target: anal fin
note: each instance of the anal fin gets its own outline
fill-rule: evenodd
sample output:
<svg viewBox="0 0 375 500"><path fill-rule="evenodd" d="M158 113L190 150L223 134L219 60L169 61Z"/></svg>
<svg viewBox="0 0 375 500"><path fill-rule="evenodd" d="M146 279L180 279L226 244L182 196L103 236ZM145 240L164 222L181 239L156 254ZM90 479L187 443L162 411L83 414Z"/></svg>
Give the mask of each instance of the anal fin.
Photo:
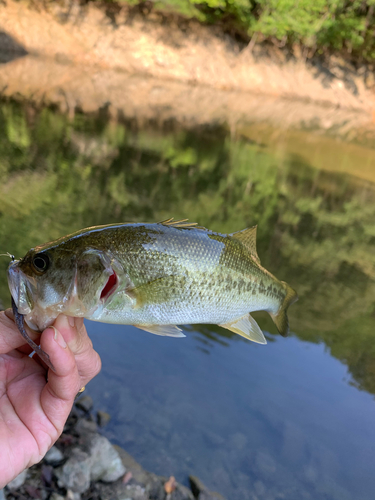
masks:
<svg viewBox="0 0 375 500"><path fill-rule="evenodd" d="M147 331L156 335L165 336L175 337L178 338L185 337L185 335L180 328L179 328L175 325L133 325L140 329Z"/></svg>
<svg viewBox="0 0 375 500"><path fill-rule="evenodd" d="M225 324L218 325L229 330L247 339L260 344L268 344L264 336L262 331L257 323L251 315L248 314L236 320L233 320Z"/></svg>

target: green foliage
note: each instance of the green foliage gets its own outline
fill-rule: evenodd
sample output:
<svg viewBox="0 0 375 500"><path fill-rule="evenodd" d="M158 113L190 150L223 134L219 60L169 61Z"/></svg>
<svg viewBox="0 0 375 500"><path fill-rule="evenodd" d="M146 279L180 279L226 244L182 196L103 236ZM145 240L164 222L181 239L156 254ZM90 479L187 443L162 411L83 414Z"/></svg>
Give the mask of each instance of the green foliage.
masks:
<svg viewBox="0 0 375 500"><path fill-rule="evenodd" d="M237 32L244 37L251 37L255 34L261 39L270 39L284 45L297 43L310 49L310 52L343 51L365 60L372 61L375 56L375 39L373 35L375 26L375 0L214 0L156 0L152 2L154 9L161 11L175 12L188 18L197 18L200 22L211 23L219 22L231 31ZM127 3L131 5L145 5L144 0L123 0L119 3Z"/></svg>
<svg viewBox="0 0 375 500"><path fill-rule="evenodd" d="M300 301L290 309L290 324L299 337L312 342L324 341L334 356L344 361L360 386L375 393L374 377L375 367L374 337L375 279L375 187L346 175L316 170L287 150L282 158L265 145L244 139L231 139L223 128L168 131L148 127L138 131L121 124L109 123L79 115L72 121L46 108L40 112L4 102L0 108L0 253L9 252L20 258L31 247L91 225L131 221L157 221L171 217L186 218L217 231L230 233L258 223L258 251L263 265L298 291ZM7 259L3 256L0 260L0 299L4 305L9 305L9 292L5 278ZM338 143L332 140L332 158L336 163ZM368 149L365 157L374 159L375 151ZM315 157L319 147L319 141L315 140L313 145ZM353 159L353 172L359 165Z"/></svg>
<svg viewBox="0 0 375 500"><path fill-rule="evenodd" d="M287 36L289 41L298 41L301 39L306 42L313 39L315 35L321 28L325 18L329 13L329 3L325 0L318 0L314 1L308 0L285 0L281 1L277 0L261 0L257 2L258 18L252 25L252 30L261 32L264 36L273 36L280 40Z"/></svg>

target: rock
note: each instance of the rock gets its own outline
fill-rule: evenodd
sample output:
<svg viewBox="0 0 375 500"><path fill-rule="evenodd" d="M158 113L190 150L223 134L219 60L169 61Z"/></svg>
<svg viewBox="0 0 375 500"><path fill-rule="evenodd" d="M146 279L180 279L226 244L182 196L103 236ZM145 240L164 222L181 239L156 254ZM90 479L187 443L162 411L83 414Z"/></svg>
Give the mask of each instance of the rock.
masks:
<svg viewBox="0 0 375 500"><path fill-rule="evenodd" d="M38 488L35 484L29 484L29 481L23 485L22 490L19 495L14 495L14 497L18 497L30 499L45 500L47 499L48 495L47 491L39 485L38 484Z"/></svg>
<svg viewBox="0 0 375 500"><path fill-rule="evenodd" d="M145 491L145 488L144 488L139 485L127 485L126 488L126 492L124 496L125 498L129 497L132 500L148 500L148 496Z"/></svg>
<svg viewBox="0 0 375 500"><path fill-rule="evenodd" d="M24 483L27 477L28 471L28 469L26 469L22 472L14 479L7 485L8 489L13 490L15 490L21 487Z"/></svg>
<svg viewBox="0 0 375 500"><path fill-rule="evenodd" d="M189 481L191 489L195 497L198 497L201 491L207 490L206 486L203 483L198 477L191 475L189 477Z"/></svg>
<svg viewBox="0 0 375 500"><path fill-rule="evenodd" d="M55 473L58 479L58 483L59 487L63 487L69 489L75 493L84 493L90 487L91 457L80 449L75 447L71 452L71 456L63 466L55 470Z"/></svg>
<svg viewBox="0 0 375 500"><path fill-rule="evenodd" d="M105 482L111 482L115 481L125 474L126 470L117 451L116 451L107 438L96 433L91 440L89 454L90 452L91 470L91 480L96 481L101 480Z"/></svg>
<svg viewBox="0 0 375 500"><path fill-rule="evenodd" d="M225 500L219 493L209 491L208 489L200 479L195 476L190 475L189 478L191 489L195 498L199 500Z"/></svg>
<svg viewBox="0 0 375 500"><path fill-rule="evenodd" d="M146 491L148 491L148 498L153 499L159 499L184 500L194 500L194 496L190 490L184 486L178 483L175 484L175 488L173 492L166 495L165 486L168 478L163 478L154 474L149 473L147 484Z"/></svg>
<svg viewBox="0 0 375 500"><path fill-rule="evenodd" d="M204 491L199 494L198 500L224 500L224 498L219 493L215 492L208 491Z"/></svg>
<svg viewBox="0 0 375 500"><path fill-rule="evenodd" d="M107 425L111 418L111 417L107 412L101 411L99 410L97 413L97 422L100 427L105 427L103 426Z"/></svg>
<svg viewBox="0 0 375 500"><path fill-rule="evenodd" d="M93 402L92 398L88 395L83 395L85 396L80 397L75 403L76 406L87 412L89 412L93 406Z"/></svg>
<svg viewBox="0 0 375 500"><path fill-rule="evenodd" d="M96 423L91 421L80 419L77 424L76 429L81 435L82 441L82 446L73 449L70 457L64 465L56 470L56 474L59 486L69 489L75 493L83 493L88 490L91 481L95 481L114 482L125 474L126 470L118 453L107 438L96 433Z"/></svg>
<svg viewBox="0 0 375 500"><path fill-rule="evenodd" d="M43 463L41 469L41 478L43 482L44 485L50 487L53 481L53 469L52 465L48 465L45 463Z"/></svg>
<svg viewBox="0 0 375 500"><path fill-rule="evenodd" d="M44 460L49 464L55 465L59 464L64 460L64 456L62 452L55 446L51 446L53 447L49 450L45 456Z"/></svg>
<svg viewBox="0 0 375 500"><path fill-rule="evenodd" d="M57 492L53 492L51 495L49 500L65 500L65 497L61 495L60 496Z"/></svg>
<svg viewBox="0 0 375 500"><path fill-rule="evenodd" d="M133 457L120 447L115 445L114 446L115 450L117 451L126 470L131 472L134 480L138 483L145 485L149 480L150 473L146 472L139 463L135 461Z"/></svg>
<svg viewBox="0 0 375 500"><path fill-rule="evenodd" d="M166 497L164 487L164 483L166 480L166 478L163 478L152 473L148 473L147 476L147 489L149 497L149 498L154 499L163 499Z"/></svg>
<svg viewBox="0 0 375 500"><path fill-rule="evenodd" d="M171 495L172 500L194 500L194 497L191 491L186 487L178 483L177 482L176 487L176 488Z"/></svg>
<svg viewBox="0 0 375 500"><path fill-rule="evenodd" d="M74 492L72 490L68 490L66 495L65 500L80 500L81 498L81 497L80 493Z"/></svg>
<svg viewBox="0 0 375 500"><path fill-rule="evenodd" d="M81 435L85 435L88 433L96 433L97 431L97 425L94 421L85 419L86 418L80 418L76 424L75 429L77 433Z"/></svg>

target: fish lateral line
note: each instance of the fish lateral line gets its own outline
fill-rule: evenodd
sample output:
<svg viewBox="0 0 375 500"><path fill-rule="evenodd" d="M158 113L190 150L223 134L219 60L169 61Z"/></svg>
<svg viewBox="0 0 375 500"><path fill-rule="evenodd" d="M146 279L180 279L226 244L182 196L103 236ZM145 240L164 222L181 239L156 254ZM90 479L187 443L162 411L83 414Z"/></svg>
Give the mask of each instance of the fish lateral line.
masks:
<svg viewBox="0 0 375 500"><path fill-rule="evenodd" d="M19 331L23 337L30 346L41 359L41 360L45 362L49 368L56 373L56 371L52 363L48 354L30 338L25 329L24 324L24 315L20 314L12 296L12 308L14 316L15 322Z"/></svg>

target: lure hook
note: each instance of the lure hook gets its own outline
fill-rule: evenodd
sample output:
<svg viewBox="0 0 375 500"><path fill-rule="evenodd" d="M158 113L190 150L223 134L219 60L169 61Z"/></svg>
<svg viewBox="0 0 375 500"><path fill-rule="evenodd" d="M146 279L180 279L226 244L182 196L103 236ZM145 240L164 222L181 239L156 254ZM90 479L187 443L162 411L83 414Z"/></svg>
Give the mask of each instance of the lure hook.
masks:
<svg viewBox="0 0 375 500"><path fill-rule="evenodd" d="M11 254L8 252L7 252L3 254L0 254L0 256L5 256L9 257L12 261L13 263L15 260L15 256Z"/></svg>

